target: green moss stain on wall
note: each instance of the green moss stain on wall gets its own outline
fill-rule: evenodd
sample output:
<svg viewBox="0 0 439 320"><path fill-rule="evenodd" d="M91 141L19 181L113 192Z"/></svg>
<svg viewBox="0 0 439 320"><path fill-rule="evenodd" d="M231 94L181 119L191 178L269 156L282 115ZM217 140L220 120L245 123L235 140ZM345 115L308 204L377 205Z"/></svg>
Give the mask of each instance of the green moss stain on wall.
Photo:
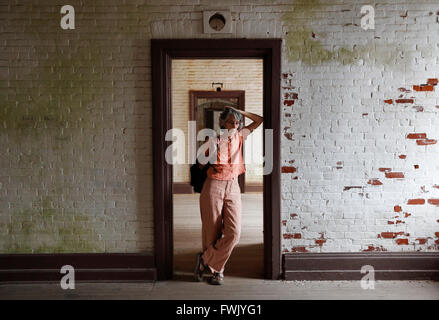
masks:
<svg viewBox="0 0 439 320"><path fill-rule="evenodd" d="M307 64L315 65L334 59L335 53L331 51L324 48L320 41L312 39L311 36L312 32L308 29L299 31L289 32L286 37L286 41L288 48L288 57L289 61L302 61Z"/></svg>
<svg viewBox="0 0 439 320"><path fill-rule="evenodd" d="M411 59L411 54L405 54L405 47L391 43L384 44L373 40L366 44L356 44L354 39L351 46L324 45L319 38L326 38L326 33L314 30L309 26L313 20L319 19L317 12L324 12L330 17L331 13L330 9L331 5L321 0L313 0L309 1L297 0L292 2L291 10L283 15L282 19L283 23L287 28L287 33L285 37L285 41L287 49L287 56L289 61L300 61L308 65L319 65L326 62L337 62L343 65L361 64L388 65L395 69L404 69L404 65ZM358 21L358 31L359 39L365 33L374 31L361 29L359 16ZM353 5L352 10L358 8ZM340 28L344 27L340 24Z"/></svg>
<svg viewBox="0 0 439 320"><path fill-rule="evenodd" d="M318 0L302 1L292 1L291 10L283 15L283 22L288 28L285 40L288 52L288 61L302 61L307 64L319 64L325 61L333 60L334 56L334 53L323 46L319 40L313 39L313 33L311 29L306 26L306 24L309 20L314 19L315 13L318 10L324 10L325 5Z"/></svg>
<svg viewBox="0 0 439 320"><path fill-rule="evenodd" d="M9 88L5 89L10 92L8 99L3 105L0 114L0 130L10 132L18 128L21 135L34 134L46 132L56 133L63 128L75 128L92 127L92 115L89 111L100 96L105 95L111 88L111 81L104 80L102 74L93 73L94 69L102 63L104 56L100 49L89 46L70 53L67 46L63 47L59 45L54 46L54 51L46 52L49 58L38 60L39 66L32 67L30 74L33 80L24 81L18 80L9 80ZM35 47L37 58L45 51L46 47Z"/></svg>
<svg viewBox="0 0 439 320"><path fill-rule="evenodd" d="M69 189L77 184L73 179L77 170L91 165L94 156L90 152L93 142L93 135L81 133L83 129L89 129L93 132L101 133L104 124L101 114L104 97L111 97L113 82L106 76L112 72L111 54L95 40L81 37L81 25L74 31L62 31L59 26L60 17L59 6L54 6L54 12L40 12L41 19L29 18L29 32L24 36L31 41L37 39L32 46L20 48L8 62L9 72L6 79L0 82L0 135L8 137L4 156L11 164L8 175L19 178L28 193L39 189L38 194L49 194L44 198L40 198L30 203L21 203L10 195L8 199L16 210L9 209L4 211L0 220L0 253L104 252L104 246L100 236L92 228L96 224L94 214L86 209L75 210L66 208L63 202L69 201ZM34 14L39 9L29 6L27 14Z"/></svg>
<svg viewBox="0 0 439 320"><path fill-rule="evenodd" d="M105 160L101 155L90 151L96 142L94 134L102 136L104 128L111 125L108 120L109 111L104 101L111 101L112 95L121 95L126 92L127 97L131 94L115 82L124 78L130 67L138 66L144 52L146 57L149 51L150 27L149 6L136 6L120 14L123 19L107 19L105 12L81 12L80 7L73 4L76 10L76 30L60 30L60 6L23 6L20 13L26 17L26 34L21 34L31 45L21 47L8 62L8 75L0 81L0 134L8 144L4 162L11 163L9 176L17 176L30 193L38 190L38 194L48 194L47 198L40 199L30 203L20 203L19 197L7 196L16 210L8 209L0 220L0 253L104 252L101 236L94 232L93 227L100 228L101 217L95 217L93 203L80 204L86 209L70 210L63 203L72 201L69 197L69 189L83 183L102 184L102 180L77 181L85 177L83 170L98 169Z"/></svg>
<svg viewBox="0 0 439 320"><path fill-rule="evenodd" d="M0 253L45 253L103 252L103 245L98 234L96 234L90 224L88 215L57 208L53 208L50 197L46 197L41 200L34 202L32 207L14 212L9 222L4 223L5 227L1 237L5 239L0 242L4 245L0 248Z"/></svg>

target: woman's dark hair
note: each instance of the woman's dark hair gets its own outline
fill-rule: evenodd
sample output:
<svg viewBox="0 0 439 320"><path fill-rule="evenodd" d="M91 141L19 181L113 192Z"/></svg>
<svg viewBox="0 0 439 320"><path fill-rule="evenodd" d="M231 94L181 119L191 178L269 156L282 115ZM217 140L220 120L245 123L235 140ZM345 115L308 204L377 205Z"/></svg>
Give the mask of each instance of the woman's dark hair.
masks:
<svg viewBox="0 0 439 320"><path fill-rule="evenodd" d="M222 123L227 119L229 115L233 115L235 119L239 121L240 123L238 129L239 131L243 126L243 119L242 114L232 109L230 109L226 107L226 109L221 113L219 118L220 126L221 129L225 129L224 125Z"/></svg>

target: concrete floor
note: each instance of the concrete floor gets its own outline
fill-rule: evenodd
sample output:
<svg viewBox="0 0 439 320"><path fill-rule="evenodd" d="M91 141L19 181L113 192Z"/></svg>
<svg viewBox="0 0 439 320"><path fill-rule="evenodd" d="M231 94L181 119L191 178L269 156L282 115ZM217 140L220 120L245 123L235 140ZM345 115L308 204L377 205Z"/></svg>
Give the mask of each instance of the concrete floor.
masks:
<svg viewBox="0 0 439 320"><path fill-rule="evenodd" d="M205 282L193 282L190 274L181 274L171 281L140 283L77 283L74 290L62 290L59 283L18 283L0 284L0 300L11 300L33 299L42 300L48 299L63 300L86 300L101 299L105 300L122 299L157 300L254 300L317 300L380 300L384 299L393 300L439 300L439 282L427 281L376 281L375 289L369 290L362 289L359 281L278 281L236 277L230 276L225 278L225 284L221 286L212 286Z"/></svg>

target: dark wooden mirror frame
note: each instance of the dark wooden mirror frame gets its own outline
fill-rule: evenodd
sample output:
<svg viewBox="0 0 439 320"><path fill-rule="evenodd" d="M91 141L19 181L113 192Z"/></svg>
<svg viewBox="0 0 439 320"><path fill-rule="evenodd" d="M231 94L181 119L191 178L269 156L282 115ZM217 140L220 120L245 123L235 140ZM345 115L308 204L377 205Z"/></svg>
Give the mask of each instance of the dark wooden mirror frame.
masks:
<svg viewBox="0 0 439 320"><path fill-rule="evenodd" d="M264 120L263 129L273 129L273 169L271 173L263 176L264 238L264 274L266 279L281 279L280 212L281 208L280 189L280 92L281 70L281 39L151 39L152 77L153 148L154 222L154 262L157 272L157 280L165 280L173 278L173 203L172 180L172 166L165 162L165 151L171 143L164 138L167 131L172 128L171 73L171 67L172 59L227 59L256 58L263 59L263 114ZM263 147L265 155L265 142Z"/></svg>

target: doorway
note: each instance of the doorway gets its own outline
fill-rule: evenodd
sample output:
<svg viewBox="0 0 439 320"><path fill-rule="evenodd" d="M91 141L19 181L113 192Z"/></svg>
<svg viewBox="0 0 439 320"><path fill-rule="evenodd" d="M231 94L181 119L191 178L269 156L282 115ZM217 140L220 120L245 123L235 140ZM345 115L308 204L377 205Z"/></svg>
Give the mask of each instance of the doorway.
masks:
<svg viewBox="0 0 439 320"><path fill-rule="evenodd" d="M186 153L188 150L189 138L198 151L204 142L189 134L188 122L192 120L193 132L198 133L205 129L211 129L218 133L220 132L219 117L225 106L232 106L237 109L263 115L263 59L172 59L171 71L172 127L182 131L185 137ZM227 262L225 272L227 276L247 278L263 278L263 219L262 130L261 124L243 144L242 156L246 167L246 172L238 176L242 203L241 220L241 233L239 241ZM200 193L194 193L190 181L190 171L191 163L174 163L173 168L173 250L174 279L192 281L196 254L202 250L200 203ZM248 118L244 118L243 125L249 125L252 121ZM186 154L186 161L190 157Z"/></svg>
<svg viewBox="0 0 439 320"><path fill-rule="evenodd" d="M152 40L152 74L153 130L154 202L154 257L158 280L165 280L173 278L173 203L172 166L165 161L165 152L172 142L165 140L165 134L172 126L171 76L172 60L181 58L190 59L200 58L219 59L227 59L258 58L263 59L263 129L272 129L273 135L272 144L271 171L263 176L263 200L264 278L269 279L281 279L280 226L280 75L281 39L264 40L260 39L205 39L173 40L163 39L161 40ZM264 138L263 151L265 156L265 136Z"/></svg>

